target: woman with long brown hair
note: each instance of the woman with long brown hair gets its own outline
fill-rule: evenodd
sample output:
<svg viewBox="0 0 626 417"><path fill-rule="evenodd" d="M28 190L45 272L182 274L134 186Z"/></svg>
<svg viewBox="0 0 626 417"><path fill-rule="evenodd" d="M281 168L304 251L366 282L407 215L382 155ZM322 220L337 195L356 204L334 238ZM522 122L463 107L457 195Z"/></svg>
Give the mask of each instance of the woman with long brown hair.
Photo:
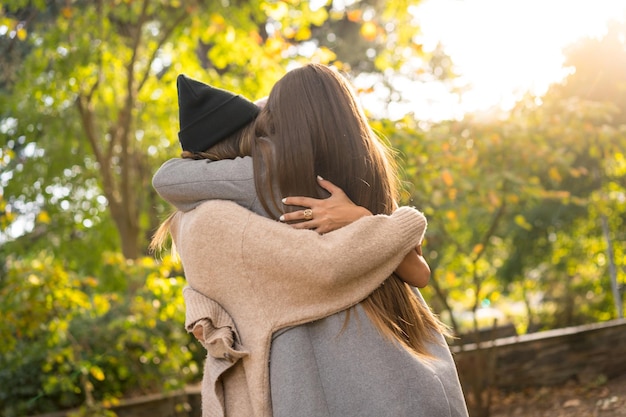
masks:
<svg viewBox="0 0 626 417"><path fill-rule="evenodd" d="M270 371L272 405L274 416L312 415L363 415L367 416L442 415L467 415L454 364L442 335L446 329L432 314L414 290L392 274L385 282L354 308L308 324L303 324L275 333L272 341ZM297 228L314 226L316 211L303 207L285 215L281 197L293 195L322 199L328 196L319 186L318 175L329 179L343 189L348 197L374 214L391 214L394 210L397 190L393 167L384 147L371 130L347 82L333 70L319 65L309 65L290 72L277 83L256 122L256 139L253 143L254 178L256 182L256 193L269 216L277 220L308 219ZM311 201L289 197L286 203Z"/></svg>

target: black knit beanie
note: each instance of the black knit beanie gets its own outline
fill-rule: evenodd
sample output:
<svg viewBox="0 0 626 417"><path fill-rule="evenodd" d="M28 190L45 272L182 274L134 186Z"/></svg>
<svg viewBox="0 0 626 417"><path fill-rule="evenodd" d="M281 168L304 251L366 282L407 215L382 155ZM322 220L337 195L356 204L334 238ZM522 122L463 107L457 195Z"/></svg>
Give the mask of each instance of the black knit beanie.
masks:
<svg viewBox="0 0 626 417"><path fill-rule="evenodd" d="M204 151L227 137L253 120L259 112L259 108L252 102L242 96L234 94L228 91L212 87L181 74L177 79L180 129L179 140L183 150L194 152Z"/></svg>

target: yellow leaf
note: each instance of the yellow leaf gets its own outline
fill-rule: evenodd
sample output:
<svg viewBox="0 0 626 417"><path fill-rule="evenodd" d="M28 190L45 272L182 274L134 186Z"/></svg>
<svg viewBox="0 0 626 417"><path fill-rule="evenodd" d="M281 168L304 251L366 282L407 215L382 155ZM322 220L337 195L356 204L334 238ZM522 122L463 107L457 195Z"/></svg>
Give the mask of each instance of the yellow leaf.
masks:
<svg viewBox="0 0 626 417"><path fill-rule="evenodd" d="M27 35L27 33L25 29L23 28L19 28L17 31L17 38L22 41L26 39Z"/></svg>
<svg viewBox="0 0 626 417"><path fill-rule="evenodd" d="M225 39L228 43L232 43L234 42L236 38L236 34L235 29L231 26L229 26L226 31L225 38Z"/></svg>
<svg viewBox="0 0 626 417"><path fill-rule="evenodd" d="M451 187L454 183L453 177L452 176L449 171L443 171L442 174L442 178L446 186Z"/></svg>
<svg viewBox="0 0 626 417"><path fill-rule="evenodd" d="M314 57L316 62L326 64L336 59L336 54L331 50L325 47L321 47L315 51Z"/></svg>
<svg viewBox="0 0 626 417"><path fill-rule="evenodd" d="M356 22L360 21L362 15L362 11L358 9L356 10L352 10L347 12L347 16L348 20L352 22Z"/></svg>
<svg viewBox="0 0 626 417"><path fill-rule="evenodd" d="M288 39L292 39L296 36L296 32L294 28L290 27L286 27L283 31L283 35Z"/></svg>
<svg viewBox="0 0 626 417"><path fill-rule="evenodd" d="M377 26L372 22L365 22L361 27L360 32L361 36L368 41L374 41L376 38L378 31Z"/></svg>
<svg viewBox="0 0 626 417"><path fill-rule="evenodd" d="M340 61L336 61L332 64L340 71L346 71L346 68L349 68L349 65L347 65ZM348 70L347 72L349 72Z"/></svg>
<svg viewBox="0 0 626 417"><path fill-rule="evenodd" d="M101 368L96 366L94 366L90 368L90 373L95 379L99 381L103 381L105 378L105 376Z"/></svg>
<svg viewBox="0 0 626 417"><path fill-rule="evenodd" d="M66 18L67 19L71 18L73 14L72 9L69 7L63 7L61 11L62 16Z"/></svg>
<svg viewBox="0 0 626 417"><path fill-rule="evenodd" d="M307 26L302 26L304 27L300 27L296 34L295 39L299 41L303 41L311 38L311 31L309 27Z"/></svg>
<svg viewBox="0 0 626 417"><path fill-rule="evenodd" d="M526 221L525 217L521 215L517 215L514 220L517 225L526 230L530 230L532 229L532 225Z"/></svg>
<svg viewBox="0 0 626 417"><path fill-rule="evenodd" d="M35 274L30 274L28 278L28 281L31 285L36 286L40 285L41 281L38 276L34 275Z"/></svg>
<svg viewBox="0 0 626 417"><path fill-rule="evenodd" d="M16 220L17 216L11 212L5 210L3 216L0 216L0 220L1 220L0 224L4 227L13 222Z"/></svg>
<svg viewBox="0 0 626 417"><path fill-rule="evenodd" d="M483 249L484 245L482 244L476 244L473 249L473 253L475 254L479 254Z"/></svg>
<svg viewBox="0 0 626 417"><path fill-rule="evenodd" d="M369 94L374 92L374 86L372 85L373 86L363 87L357 88L357 92L360 94Z"/></svg>
<svg viewBox="0 0 626 417"><path fill-rule="evenodd" d="M282 39L274 37L272 37L267 40L265 44L265 49L270 55L275 54L281 53L283 49L284 45L284 43Z"/></svg>
<svg viewBox="0 0 626 417"><path fill-rule="evenodd" d="M83 281L84 284L89 287L95 287L98 285L98 281L97 278L89 276L90 277L86 277Z"/></svg>
<svg viewBox="0 0 626 417"><path fill-rule="evenodd" d="M449 220L455 220L456 218L456 214L455 212L450 210L446 212L446 216L448 219Z"/></svg>
<svg viewBox="0 0 626 417"><path fill-rule="evenodd" d="M258 31L250 31L249 34L250 37L256 44L261 45L263 41L263 40Z"/></svg>
<svg viewBox="0 0 626 417"><path fill-rule="evenodd" d="M557 182L561 182L562 180L562 178L557 168L555 167L551 167L549 171L549 175L551 179Z"/></svg>
<svg viewBox="0 0 626 417"><path fill-rule="evenodd" d="M424 53L424 45L422 44L412 43L414 44L411 44L412 49L419 55L423 55Z"/></svg>
<svg viewBox="0 0 626 417"><path fill-rule="evenodd" d="M225 20L223 16L219 14L215 13L213 15L212 13L210 20L212 24L217 25L223 25L225 24Z"/></svg>
<svg viewBox="0 0 626 417"><path fill-rule="evenodd" d="M286 18L289 12L289 7L284 1L278 1L280 2L264 3L262 5L262 10L270 17L278 21Z"/></svg>
<svg viewBox="0 0 626 417"><path fill-rule="evenodd" d="M51 222L51 219L47 211L40 211L37 217L37 221L41 223L48 224Z"/></svg>
<svg viewBox="0 0 626 417"><path fill-rule="evenodd" d="M326 9L322 7L315 11L310 15L311 23L315 25L320 26L328 19L328 14Z"/></svg>

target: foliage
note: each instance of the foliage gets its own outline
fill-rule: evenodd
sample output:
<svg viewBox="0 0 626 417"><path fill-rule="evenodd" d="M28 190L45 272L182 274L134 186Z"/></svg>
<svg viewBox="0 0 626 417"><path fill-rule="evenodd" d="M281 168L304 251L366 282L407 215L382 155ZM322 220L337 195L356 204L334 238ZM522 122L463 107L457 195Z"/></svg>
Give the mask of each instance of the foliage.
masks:
<svg viewBox="0 0 626 417"><path fill-rule="evenodd" d="M264 96L288 68L309 61L329 63L366 84L359 92L386 90L388 100L403 99L394 88L396 80L446 80L454 76L450 60L442 49L424 51L410 11L420 0L338 2L159 0L128 1L10 0L0 6L0 156L0 378L0 413L8 416L78 407L86 415L125 396L174 388L198 378L202 349L183 331L182 272L168 256L160 262L145 257L149 237L170 208L157 197L149 181L158 164L178 154L175 78L179 73L256 98ZM615 24L603 39L582 41L571 47L566 64L576 70L542 97L527 97L501 119L485 120L469 115L463 119L426 125L409 115L399 120L372 120L372 124L399 152L404 188L403 203L417 206L428 215L429 225L424 251L434 273L424 295L459 332L492 324L491 307L502 312L498 319L513 321L521 332L615 318L620 292L608 288L626 280L626 175L625 28ZM612 264L617 279L609 282Z"/></svg>
<svg viewBox="0 0 626 417"><path fill-rule="evenodd" d="M4 342L0 348L0 413L7 417L76 407L82 404L93 407L96 402L103 404L113 403L121 398L151 392L180 388L190 381L198 380L204 351L184 330L184 310L182 296L183 279L178 268L166 257L160 265L150 258L128 261L113 253L103 254L103 260L110 268L111 273L98 276L81 276L68 270L62 262L45 253L40 253L32 260L9 259L9 273L0 283L0 336ZM119 277L125 280L116 292L109 291L109 280L119 281Z"/></svg>
<svg viewBox="0 0 626 417"><path fill-rule="evenodd" d="M624 52L626 31L626 25L615 21L608 24L606 36L597 39L593 38L583 39L571 45L566 51L566 58L565 67L573 70L563 83L553 85L548 95L562 98L577 97L581 99L598 103L612 103L616 111L612 116L613 120L617 123L622 124L626 123L626 98L624 94L626 87L626 56Z"/></svg>
<svg viewBox="0 0 626 417"><path fill-rule="evenodd" d="M425 291L437 296L432 304L445 314L457 332L493 324L488 322L479 323L477 315L495 305L506 314L496 318L513 321L521 331L560 327L615 318L623 296L616 287L624 280L624 253L626 238L624 227L626 127L622 123L624 104L608 93L623 89L623 77L601 78L604 86L596 95L581 97L579 88L592 73L593 62L585 61L583 71L577 71L543 97L526 97L504 120L484 121L467 116L462 121L447 121L423 127L409 116L395 122L380 122L378 127L400 151L406 187L405 201L422 209L430 219L425 250L433 271L431 285ZM621 67L626 55L626 46L614 39L618 30L614 27L605 40L582 43L576 51L576 57L587 56L590 48L596 54L597 44L612 45L612 55L605 57L602 75ZM617 277L612 284L609 278L611 260ZM470 323L457 312L472 311ZM609 241L613 252L608 252Z"/></svg>
<svg viewBox="0 0 626 417"><path fill-rule="evenodd" d="M110 401L121 396L177 385L197 376L190 353L195 353L182 328L181 278L169 278L168 271L143 259L151 234L170 208L159 199L150 185L151 176L161 162L178 154L175 78L179 73L256 98L263 96L290 65L308 61L332 63L341 68L373 72L402 67L402 63L425 54L415 43L418 28L412 25L408 8L420 0L391 3L368 0L353 2L320 2L314 9L310 2L242 0L218 2L198 0L31 1L11 0L0 5L0 113L0 263L1 310L5 319L0 327L5 344L2 351L2 408L5 413L45 411L83 404L92 411L92 401ZM342 41L347 30L355 35L348 48L326 43L334 32L336 41ZM173 346L188 346L189 352L163 353ZM164 292L171 291L168 305ZM179 372L190 368L189 375Z"/></svg>
<svg viewBox="0 0 626 417"><path fill-rule="evenodd" d="M424 54L419 48L410 49L418 33L408 9L420 0L389 3L374 1L353 2L349 7L330 2L313 7L310 2L268 2L252 0L231 5L227 2L159 0L95 2L73 1L27 2L16 0L3 3L0 23L6 30L0 37L0 45L13 60L3 66L0 95L0 133L7 139L0 156L5 173L0 179L3 229L23 220L30 226L41 213L55 222L40 223L39 231L51 237L61 230L116 226L115 234L107 237L108 251L120 247L127 259L144 255L150 235L168 209L150 186L151 175L159 164L178 153L176 137L177 124L175 78L180 73L257 98L266 94L288 65L311 60L352 68L351 62L372 62L363 68L375 72L399 67L406 61ZM360 41L343 50L360 56L342 56L320 41L329 37L328 29L336 31L335 40L343 39L343 27L350 27ZM364 52L373 48L381 52L374 57ZM375 37L362 28L374 26Z"/></svg>

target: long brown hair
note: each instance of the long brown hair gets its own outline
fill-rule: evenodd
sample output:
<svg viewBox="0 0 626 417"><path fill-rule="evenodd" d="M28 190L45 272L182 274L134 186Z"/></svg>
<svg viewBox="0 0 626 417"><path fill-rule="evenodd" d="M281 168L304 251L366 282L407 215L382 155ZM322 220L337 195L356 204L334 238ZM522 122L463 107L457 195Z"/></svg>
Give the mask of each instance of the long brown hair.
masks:
<svg viewBox="0 0 626 417"><path fill-rule="evenodd" d="M324 198L329 195L318 186L315 176L319 175L340 187L355 204L368 208L373 214L389 214L393 212L398 194L398 181L390 151L373 132L347 80L335 71L324 65L310 64L289 72L275 84L264 107L255 121L256 140L252 148L257 193L266 211L275 219L285 210L294 208L282 207L279 203L283 197L296 195ZM425 343L437 341L434 332L447 333L447 329L416 296L411 287L393 275L361 304L369 317L383 335L400 343L418 355L430 356Z"/></svg>

